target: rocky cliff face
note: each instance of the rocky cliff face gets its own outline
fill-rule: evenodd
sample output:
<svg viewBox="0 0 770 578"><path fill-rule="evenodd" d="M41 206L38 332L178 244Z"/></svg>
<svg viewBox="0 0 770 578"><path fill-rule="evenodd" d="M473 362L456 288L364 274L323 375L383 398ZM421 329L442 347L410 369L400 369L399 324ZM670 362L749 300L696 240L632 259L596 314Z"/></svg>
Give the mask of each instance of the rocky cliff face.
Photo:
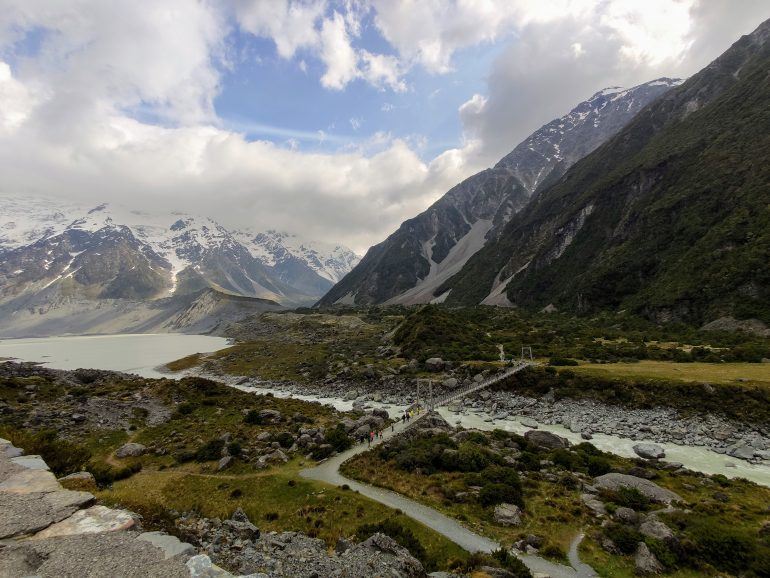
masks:
<svg viewBox="0 0 770 578"><path fill-rule="evenodd" d="M681 81L663 78L630 89L610 88L602 90L577 106L565 116L551 121L530 136L493 167L474 175L452 189L422 214L403 223L400 228L381 243L372 247L358 265L319 301L320 305L347 304L441 302L447 295L437 290L462 269L466 262L483 247L488 240L495 238L512 217L522 209L539 189L561 176L570 166L614 135L644 107Z"/></svg>
<svg viewBox="0 0 770 578"><path fill-rule="evenodd" d="M765 265L770 258L770 233L768 152L770 148L770 86L766 80L770 65L770 20L743 38L702 71L649 106L611 140L578 163L511 220L499 237L471 259L461 272L439 289L449 293L448 302L513 304L540 308L548 305L580 311L614 308L630 309L662 321L677 319L700 323L726 316L770 320L770 278Z"/></svg>

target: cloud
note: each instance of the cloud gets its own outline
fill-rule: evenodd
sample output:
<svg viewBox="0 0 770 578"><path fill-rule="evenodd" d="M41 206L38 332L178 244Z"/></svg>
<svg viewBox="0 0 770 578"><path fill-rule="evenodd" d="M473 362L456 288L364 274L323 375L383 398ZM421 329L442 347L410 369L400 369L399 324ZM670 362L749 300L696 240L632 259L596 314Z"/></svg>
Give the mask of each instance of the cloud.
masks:
<svg viewBox="0 0 770 578"><path fill-rule="evenodd" d="M35 193L98 202L116 200L143 208L169 208L209 215L230 226L283 229L365 250L470 174L496 161L533 130L605 85L633 84L664 75L690 75L770 14L766 1L745 0L740 11L729 0L645 2L664 16L649 15L631 1L591 2L509 0L326 2L277 0L224 2L184 0L84 0L52 3L41 0L0 0L0 193ZM212 106L219 92L221 70L236 67L229 59L229 38L234 28L273 40L280 58L321 61L324 69L318 80L334 92L357 80L410 97L407 75L418 66L439 74L451 69L455 52L483 42L505 42L487 76L486 90L475 88L457 112L465 132L459 145L424 160L415 151L429 149L422 137L363 132L347 147L322 153L312 150L318 141L331 148L340 138L311 126L303 130L252 124L224 124ZM376 26L393 51L387 54L364 43L366 25ZM274 137L276 142L248 140L251 134ZM383 106L395 114L409 105ZM24 37L32 33L37 40L27 47ZM444 85L442 94L456 89Z"/></svg>
<svg viewBox="0 0 770 578"><path fill-rule="evenodd" d="M238 0L234 9L235 19L241 28L253 35L273 39L277 52L283 59L292 59L300 50L308 51L308 57L314 56L324 64L325 70L320 79L321 85L330 90L342 90L353 80L360 79L379 89L390 89L397 92L406 91L406 84L403 78L406 70L394 55L378 54L353 45L354 40L361 35L362 20L368 12L368 4L354 1L331 3L321 1L305 2L294 0ZM305 72L307 65L305 59L300 59L298 65Z"/></svg>
<svg viewBox="0 0 770 578"><path fill-rule="evenodd" d="M321 78L321 83L324 87L337 90L341 90L351 81L359 76L358 63L358 57L350 42L346 27L345 20L341 14L335 12L331 18L324 20L320 35L321 44L320 57L326 66L326 71Z"/></svg>
<svg viewBox="0 0 770 578"><path fill-rule="evenodd" d="M741 4L742 10L737 11L735 3L724 0L652 0L642 3L630 0L594 3L589 11L570 13L552 20L546 15L532 19L520 29L494 62L488 76L486 95L475 94L458 109L466 140L474 145L467 151L466 163L488 166L494 163L535 130L547 122L562 115L601 88L609 86L633 86L662 76L689 77L729 47L741 35L751 31L770 14L770 4L752 1Z"/></svg>
<svg viewBox="0 0 770 578"><path fill-rule="evenodd" d="M217 91L219 79L215 64L220 54L225 27L221 14L207 3L182 0L123 2L116 0L88 0L52 3L34 0L5 0L0 27L0 47L7 47L25 30L42 30L40 45L34 57L20 57L19 66L19 81L44 84L47 94L46 107L48 120L56 126L64 116L77 115L84 119L97 108L124 109L143 106L152 109L154 115L173 123L190 124L213 119L213 98Z"/></svg>

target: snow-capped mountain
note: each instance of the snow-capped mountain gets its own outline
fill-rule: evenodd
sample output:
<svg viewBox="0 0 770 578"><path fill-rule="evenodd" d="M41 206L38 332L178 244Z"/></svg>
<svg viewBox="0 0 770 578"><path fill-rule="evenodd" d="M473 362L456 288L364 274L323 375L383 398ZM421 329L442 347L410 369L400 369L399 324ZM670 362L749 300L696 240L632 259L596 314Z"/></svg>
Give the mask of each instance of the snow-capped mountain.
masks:
<svg viewBox="0 0 770 578"><path fill-rule="evenodd" d="M547 182L553 182L578 160L584 157L617 132L643 108L664 92L683 83L682 79L661 78L629 89L618 87L604 88L576 106L567 114L546 124L531 135L498 162L495 168L506 168L532 193Z"/></svg>
<svg viewBox="0 0 770 578"><path fill-rule="evenodd" d="M453 188L424 212L405 222L383 242L370 248L360 263L320 300L319 305L348 304L395 303L413 304L444 300L449 292L441 289L489 240L498 236L509 220L543 190L555 182L576 162L590 153L617 133L642 109L681 81L676 79L662 78L628 89L614 87L601 90L563 116L548 123L529 136L493 167L470 177Z"/></svg>
<svg viewBox="0 0 770 578"><path fill-rule="evenodd" d="M357 262L357 256L347 248L304 241L289 233L230 231L210 218L184 214L137 211L111 204L87 206L50 199L21 196L0 196L0 303L45 291L97 298L111 297L153 299L194 292L208 287L229 294L260 298L293 305L312 302L327 290Z"/></svg>

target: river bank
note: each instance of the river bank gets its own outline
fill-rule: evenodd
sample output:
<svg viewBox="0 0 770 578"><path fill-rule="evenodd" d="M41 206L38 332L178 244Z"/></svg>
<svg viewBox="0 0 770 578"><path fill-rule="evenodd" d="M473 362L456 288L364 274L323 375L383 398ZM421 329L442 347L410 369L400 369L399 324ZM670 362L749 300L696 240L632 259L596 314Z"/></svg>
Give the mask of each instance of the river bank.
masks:
<svg viewBox="0 0 770 578"><path fill-rule="evenodd" d="M683 417L673 408L629 409L588 400L556 399L548 394L541 397L521 396L510 392L485 390L449 407L439 409L439 413L451 423L467 428L486 430L500 429L520 433L536 428L547 430L579 443L587 438L598 448L625 457L635 457L633 446L639 443L656 443L662 445L668 461L702 473L724 475L729 478L741 477L770 488L770 462L767 458L770 438L763 429L713 415ZM331 386L286 382L280 383L223 375L207 375L210 379L217 379L242 390L291 397L328 404L340 410L381 408L393 413L399 413L417 400L415 386L399 382L395 387L364 392L361 385L335 383Z"/></svg>

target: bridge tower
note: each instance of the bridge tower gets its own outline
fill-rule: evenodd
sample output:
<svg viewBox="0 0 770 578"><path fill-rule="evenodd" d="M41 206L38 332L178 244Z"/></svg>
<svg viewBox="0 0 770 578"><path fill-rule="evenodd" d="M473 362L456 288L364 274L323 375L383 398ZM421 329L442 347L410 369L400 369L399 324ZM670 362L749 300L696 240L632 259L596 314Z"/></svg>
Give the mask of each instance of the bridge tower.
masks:
<svg viewBox="0 0 770 578"><path fill-rule="evenodd" d="M533 357L532 348L529 346L522 346L521 351L521 360L522 362L527 361L533 361Z"/></svg>

